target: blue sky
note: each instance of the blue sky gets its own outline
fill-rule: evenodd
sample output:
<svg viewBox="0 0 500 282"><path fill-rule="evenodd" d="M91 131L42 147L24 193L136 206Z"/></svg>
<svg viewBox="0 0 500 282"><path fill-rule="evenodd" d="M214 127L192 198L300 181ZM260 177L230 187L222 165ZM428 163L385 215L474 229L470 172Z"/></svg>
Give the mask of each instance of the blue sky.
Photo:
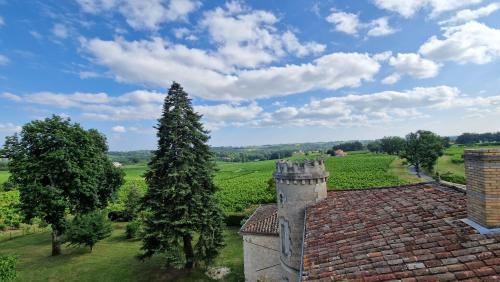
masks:
<svg viewBox="0 0 500 282"><path fill-rule="evenodd" d="M248 145L380 138L389 135L402 135L418 129L429 129L443 135L500 130L500 2L482 0L455 0L282 1L115 0L21 1L0 0L0 140L17 131L26 122L56 114L67 116L88 128L96 128L107 135L111 150L150 149L156 147L153 127L160 114L163 97L172 81L180 82L193 99L196 110L204 115L204 123L211 132L211 145Z"/></svg>

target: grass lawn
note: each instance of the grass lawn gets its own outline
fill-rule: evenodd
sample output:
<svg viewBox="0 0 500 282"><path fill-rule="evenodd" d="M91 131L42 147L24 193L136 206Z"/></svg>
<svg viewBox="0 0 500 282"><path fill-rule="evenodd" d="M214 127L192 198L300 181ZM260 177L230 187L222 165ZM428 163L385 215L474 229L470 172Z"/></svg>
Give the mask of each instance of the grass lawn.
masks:
<svg viewBox="0 0 500 282"><path fill-rule="evenodd" d="M164 268L162 257L157 257L141 262L134 257L138 253L141 244L140 240L129 240L125 238L124 231L125 223L116 223L111 237L99 242L91 254L87 248L72 248L64 246L62 255L55 257L50 256L51 248L51 238L49 232L23 236L0 244L0 254L12 254L18 256L19 260L17 265L18 281L98 281L117 281L121 282L134 281L180 281L184 282L201 281L210 281L200 269L189 272ZM214 265L230 267L232 272L225 281L243 281L243 256L242 241L235 228L229 228L225 231L226 245Z"/></svg>
<svg viewBox="0 0 500 282"><path fill-rule="evenodd" d="M9 175L8 171L0 171L0 185L7 181L9 176Z"/></svg>
<svg viewBox="0 0 500 282"><path fill-rule="evenodd" d="M445 150L444 155L439 158L435 167L435 170L441 174L443 179L449 181L461 184L465 184L465 170L462 156L463 156L465 149L471 149L494 148L500 148L500 146L483 146L479 145L465 146L460 146L454 145L449 148ZM461 159L462 161L461 163L455 161Z"/></svg>
<svg viewBox="0 0 500 282"><path fill-rule="evenodd" d="M452 157L448 155L444 155L438 159L437 165L436 165L435 169L441 173L451 172L452 173L460 176L465 177L465 171L464 164L462 163L454 163L451 161Z"/></svg>
<svg viewBox="0 0 500 282"><path fill-rule="evenodd" d="M403 165L403 160L399 158L397 158L390 164L389 171L390 173L396 176L400 179L409 183L417 183L422 182L422 180L416 176L409 173L408 171L408 167L405 165Z"/></svg>

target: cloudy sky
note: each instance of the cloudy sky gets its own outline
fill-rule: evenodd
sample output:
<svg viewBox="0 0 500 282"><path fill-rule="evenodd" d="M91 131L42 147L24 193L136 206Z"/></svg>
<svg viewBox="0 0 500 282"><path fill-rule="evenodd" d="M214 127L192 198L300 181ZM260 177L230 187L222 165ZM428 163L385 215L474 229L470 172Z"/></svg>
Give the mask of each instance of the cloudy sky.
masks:
<svg viewBox="0 0 500 282"><path fill-rule="evenodd" d="M155 133L152 128L160 114L162 101L172 81L178 81L190 95L197 111L204 115L204 123L212 134L211 145L244 145L380 138L387 135L402 135L417 129L429 129L443 135L500 130L500 2L481 0L395 0L337 1L290 0L232 1L172 0L120 0L28 1L0 0L0 140L18 130L26 122L56 114L67 116L88 128L96 128L107 135L112 150L150 149L155 147Z"/></svg>

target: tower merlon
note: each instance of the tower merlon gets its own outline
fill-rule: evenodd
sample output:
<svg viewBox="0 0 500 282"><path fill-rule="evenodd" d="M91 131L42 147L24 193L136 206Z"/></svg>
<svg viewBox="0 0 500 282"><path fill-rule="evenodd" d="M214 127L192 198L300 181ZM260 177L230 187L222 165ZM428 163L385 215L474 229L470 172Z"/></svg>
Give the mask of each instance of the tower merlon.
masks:
<svg viewBox="0 0 500 282"><path fill-rule="evenodd" d="M307 160L301 161L281 160L276 163L276 170L273 175L276 180L304 180L323 179L329 176L329 172L325 170L325 165L323 160Z"/></svg>

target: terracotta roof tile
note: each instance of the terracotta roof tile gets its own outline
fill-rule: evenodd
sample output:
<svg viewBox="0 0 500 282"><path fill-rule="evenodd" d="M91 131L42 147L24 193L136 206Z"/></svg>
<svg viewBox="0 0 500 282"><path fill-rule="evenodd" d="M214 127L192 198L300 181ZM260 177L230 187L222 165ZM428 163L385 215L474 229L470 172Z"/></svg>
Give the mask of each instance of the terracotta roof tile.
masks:
<svg viewBox="0 0 500 282"><path fill-rule="evenodd" d="M245 234L262 235L279 236L278 227L277 204L260 205L249 219L245 223L240 230L240 234L244 235Z"/></svg>
<svg viewBox="0 0 500 282"><path fill-rule="evenodd" d="M466 204L466 195L462 192L446 187L428 184L421 184L405 187L364 190L336 191L329 192L327 199L308 207L307 212L302 277L304 281L342 280L379 281L398 279L405 281L450 281L462 279L474 279L500 281L500 234L490 235L481 235L460 220L467 217Z"/></svg>

